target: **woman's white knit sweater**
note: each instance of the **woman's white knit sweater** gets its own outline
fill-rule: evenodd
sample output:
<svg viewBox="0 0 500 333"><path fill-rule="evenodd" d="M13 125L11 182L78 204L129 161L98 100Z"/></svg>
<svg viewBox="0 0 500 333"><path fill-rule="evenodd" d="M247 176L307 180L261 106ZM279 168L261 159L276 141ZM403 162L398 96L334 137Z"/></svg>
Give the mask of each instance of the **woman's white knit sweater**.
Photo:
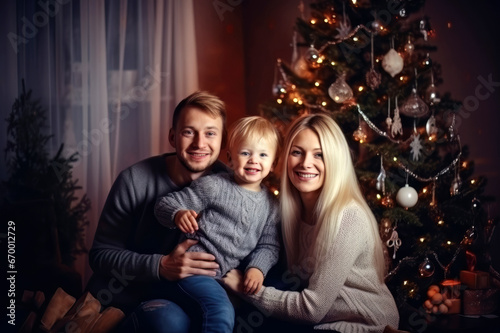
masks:
<svg viewBox="0 0 500 333"><path fill-rule="evenodd" d="M272 315L285 319L305 323L314 324L315 329L334 330L344 333L367 332L382 332L387 324L397 328L399 320L398 310L392 295L385 284L379 279L375 268L373 252L374 240L369 231L369 220L361 208L353 203L345 209L338 234L330 249L329 253L314 272L307 271L312 265L304 257L301 265L304 269L300 277L305 287L302 291L283 291L270 287L264 287L255 295L245 297L258 307ZM300 233L300 245L301 253L307 253L306 249L314 244L315 239L311 239L313 227L302 222ZM293 279L291 274L282 276L289 281Z"/></svg>

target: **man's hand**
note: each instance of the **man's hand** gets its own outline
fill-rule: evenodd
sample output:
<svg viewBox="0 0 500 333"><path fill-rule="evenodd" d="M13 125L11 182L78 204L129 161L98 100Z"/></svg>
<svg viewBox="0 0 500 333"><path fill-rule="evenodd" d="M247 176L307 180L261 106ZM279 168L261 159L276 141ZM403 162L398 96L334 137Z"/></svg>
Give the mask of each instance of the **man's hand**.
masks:
<svg viewBox="0 0 500 333"><path fill-rule="evenodd" d="M194 233L197 229L198 231L198 224L196 220L198 214L195 211L191 210L179 210L175 215L174 221L177 227L184 233Z"/></svg>
<svg viewBox="0 0 500 333"><path fill-rule="evenodd" d="M222 279L226 286L233 291L237 293L243 293L243 276L242 272L236 269L233 269L227 273Z"/></svg>
<svg viewBox="0 0 500 333"><path fill-rule="evenodd" d="M159 273L161 277L171 281L175 281L193 275L197 275L216 276L216 269L220 266L215 262L215 258L212 254L197 252L186 252L188 248L197 243L197 240L188 239L177 245L175 249L169 254L162 257L160 261Z"/></svg>
<svg viewBox="0 0 500 333"><path fill-rule="evenodd" d="M243 284L244 288L243 290L245 294L254 294L258 292L262 286L264 278L262 271L256 268L252 267L247 270L245 274L245 278Z"/></svg>

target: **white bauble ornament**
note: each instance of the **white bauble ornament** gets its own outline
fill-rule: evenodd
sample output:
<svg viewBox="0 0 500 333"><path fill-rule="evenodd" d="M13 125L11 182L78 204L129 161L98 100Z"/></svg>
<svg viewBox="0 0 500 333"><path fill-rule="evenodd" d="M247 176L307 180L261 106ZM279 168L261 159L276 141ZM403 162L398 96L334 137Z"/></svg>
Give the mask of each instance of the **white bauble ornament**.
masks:
<svg viewBox="0 0 500 333"><path fill-rule="evenodd" d="M396 201L402 206L406 208L409 208L414 207L418 200L418 195L417 191L413 188L406 184L404 187L400 188L396 196Z"/></svg>
<svg viewBox="0 0 500 333"><path fill-rule="evenodd" d="M388 53L383 57L382 64L383 69L393 77L402 71L404 65L404 61L402 57L392 48L393 49L390 49Z"/></svg>

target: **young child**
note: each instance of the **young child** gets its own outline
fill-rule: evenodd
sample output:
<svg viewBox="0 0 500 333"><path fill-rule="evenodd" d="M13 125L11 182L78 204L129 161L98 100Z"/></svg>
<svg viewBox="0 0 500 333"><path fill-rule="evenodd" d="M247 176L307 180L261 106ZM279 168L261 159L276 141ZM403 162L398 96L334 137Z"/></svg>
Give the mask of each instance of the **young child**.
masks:
<svg viewBox="0 0 500 333"><path fill-rule="evenodd" d="M231 128L228 139L228 163L232 171L228 174L217 174L201 177L179 192L173 192L159 199L155 206L155 216L162 225L182 231L185 237L197 239L198 243L191 247L188 251L207 252L213 254L219 266L214 279L206 276L191 276L175 282L175 287L169 286L171 297L179 298L174 300L184 306L184 310L197 308L199 313L192 320L201 327L201 332L232 332L234 324L234 310L225 291L216 280L220 279L230 270L239 266L243 261L245 266L244 291L249 294L255 294L261 288L265 275L273 265L277 263L279 252L279 208L277 200L262 184L263 179L274 169L281 140L279 132L268 120L258 116L241 118ZM192 299L204 305L193 307Z"/></svg>

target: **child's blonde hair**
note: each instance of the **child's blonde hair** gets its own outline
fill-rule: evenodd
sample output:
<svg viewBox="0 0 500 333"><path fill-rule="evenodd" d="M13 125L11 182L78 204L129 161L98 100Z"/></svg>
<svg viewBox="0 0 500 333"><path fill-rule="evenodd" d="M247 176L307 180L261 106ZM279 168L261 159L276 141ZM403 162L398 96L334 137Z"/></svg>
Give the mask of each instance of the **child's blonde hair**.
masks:
<svg viewBox="0 0 500 333"><path fill-rule="evenodd" d="M237 120L230 128L228 138L228 148L231 149L242 142L247 140L254 141L263 140L273 147L275 154L275 162L280 154L279 148L281 147L281 134L273 124L268 120L260 116L249 116Z"/></svg>

